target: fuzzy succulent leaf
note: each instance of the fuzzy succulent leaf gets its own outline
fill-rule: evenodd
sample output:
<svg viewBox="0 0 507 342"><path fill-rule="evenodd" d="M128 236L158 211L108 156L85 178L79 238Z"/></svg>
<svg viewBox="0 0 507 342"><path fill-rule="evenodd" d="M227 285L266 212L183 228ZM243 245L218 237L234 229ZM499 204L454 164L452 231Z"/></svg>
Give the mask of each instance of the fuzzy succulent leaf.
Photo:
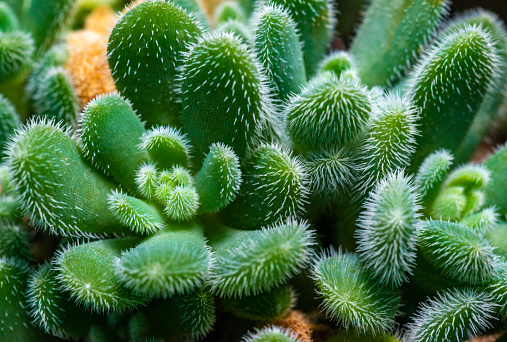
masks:
<svg viewBox="0 0 507 342"><path fill-rule="evenodd" d="M23 216L20 204L16 197L7 195L0 197L0 224L17 223L21 221Z"/></svg>
<svg viewBox="0 0 507 342"><path fill-rule="evenodd" d="M290 310L294 303L295 299L295 295L292 289L288 285L272 288L271 290L255 295L246 296L239 298L230 298L224 299L224 304L227 309L232 312L238 317L245 319L257 321L269 321L284 316Z"/></svg>
<svg viewBox="0 0 507 342"><path fill-rule="evenodd" d="M162 184L157 191L156 196L160 203L165 206L164 211L165 215L170 219L177 222L184 222L193 219L196 215L200 204L199 199L199 195L194 187L189 185L178 185L174 186L165 184ZM165 191L159 191L163 189Z"/></svg>
<svg viewBox="0 0 507 342"><path fill-rule="evenodd" d="M465 216L473 213L480 209L484 203L484 194L482 189L489 181L490 177L490 173L484 166L471 164L465 164L451 172L446 178L431 207L431 215L435 218L454 220L458 220Z"/></svg>
<svg viewBox="0 0 507 342"><path fill-rule="evenodd" d="M95 171L81 155L75 140L70 135L70 131L59 124L43 119L32 121L26 126L19 130L12 139L8 152L7 163L9 167L12 181L17 190L20 204L25 212L29 214L33 222L43 228L57 234L78 236L118 232L123 231L118 221L108 210L103 210L108 207L107 199L108 195L116 186Z"/></svg>
<svg viewBox="0 0 507 342"><path fill-rule="evenodd" d="M499 215L497 211L496 207L488 207L474 214L471 214L462 218L459 223L462 225L466 226L476 232L483 234L493 228L499 221Z"/></svg>
<svg viewBox="0 0 507 342"><path fill-rule="evenodd" d="M209 24L208 20L206 16L201 9L200 4L200 2L195 0L173 0L175 1L171 1L176 5L179 6L197 20L200 26L207 29L209 28ZM170 1L166 0L164 0L168 2Z"/></svg>
<svg viewBox="0 0 507 342"><path fill-rule="evenodd" d="M116 272L127 288L149 297L169 297L175 294L182 294L200 286L207 275L211 260L210 254L205 243L202 228L195 222L184 225L178 225L172 224L145 240L137 246L122 255L117 266Z"/></svg>
<svg viewBox="0 0 507 342"><path fill-rule="evenodd" d="M310 193L325 198L333 198L345 197L356 182L359 175L359 160L358 148L352 144L348 144L341 149L309 154L306 158L305 163L305 170L310 180Z"/></svg>
<svg viewBox="0 0 507 342"><path fill-rule="evenodd" d="M431 210L431 217L438 219L447 220L457 220L461 218L465 210L467 203L467 199L464 188L459 186L454 186L452 187L447 187L441 190L432 205Z"/></svg>
<svg viewBox="0 0 507 342"><path fill-rule="evenodd" d="M483 139L496 116L503 100L507 83L507 31L504 23L497 15L481 8L469 11L450 21L441 34L448 32L467 25L479 25L484 29L491 34L493 45L498 49L499 64L501 68L498 73L494 75L493 81L473 121L467 134L463 139L459 148L456 152L456 162L460 163L468 161Z"/></svg>
<svg viewBox="0 0 507 342"><path fill-rule="evenodd" d="M24 228L18 225L10 224L0 224L0 258L4 257L7 258L16 258L16 259L29 261L32 257L32 254L29 248L28 234Z"/></svg>
<svg viewBox="0 0 507 342"><path fill-rule="evenodd" d="M420 341L433 342L459 342L467 340L477 336L490 327L493 320L494 311L497 305L492 297L488 294L482 291L471 288L457 288L455 289L449 289L437 294L437 296L428 300L420 306L410 326L407 336L409 342L416 342Z"/></svg>
<svg viewBox="0 0 507 342"><path fill-rule="evenodd" d="M456 169L448 175L444 183L444 187L449 186L460 186L465 188L466 190L479 189L485 186L489 181L490 177L490 173L485 166L470 164L466 164Z"/></svg>
<svg viewBox="0 0 507 342"><path fill-rule="evenodd" d="M484 206L485 198L484 192L481 190L472 190L468 192L467 197L467 202L463 212L462 216L469 215L474 213L481 209Z"/></svg>
<svg viewBox="0 0 507 342"><path fill-rule="evenodd" d="M386 333L394 328L394 318L397 312L399 303L399 297L393 289L383 286L371 278L363 267L357 255L353 254L345 254L341 252L329 251L316 260L313 266L312 276L316 284L316 291L323 299L323 306L328 316L337 321L338 325L348 329L352 328L361 333L370 333L374 335Z"/></svg>
<svg viewBox="0 0 507 342"><path fill-rule="evenodd" d="M495 247L494 252L496 254L503 257L507 260L507 222L501 222L490 230L485 232L485 236L491 241L491 244Z"/></svg>
<svg viewBox="0 0 507 342"><path fill-rule="evenodd" d="M506 145L496 151L493 155L489 156L483 164L490 172L490 180L484 189L485 195L485 205L496 205L501 216L505 218L507 214L507 197L502 189L507 189L507 172L505 172L507 164L507 145Z"/></svg>
<svg viewBox="0 0 507 342"><path fill-rule="evenodd" d="M29 301L30 314L32 317L34 324L52 335L63 337L66 335L62 330L62 314L65 313L62 304L65 300L61 295L57 278L56 279L57 272L53 270L51 263L45 263L38 270L31 274L27 293Z"/></svg>
<svg viewBox="0 0 507 342"><path fill-rule="evenodd" d="M328 342L401 342L397 337L390 334L384 334L377 336L373 336L370 334L364 335L366 334L357 334L357 332L353 330L344 330L325 341Z"/></svg>
<svg viewBox="0 0 507 342"><path fill-rule="evenodd" d="M8 32L17 31L20 25L19 20L15 13L9 4L5 2L0 2L0 32Z"/></svg>
<svg viewBox="0 0 507 342"><path fill-rule="evenodd" d="M41 56L33 66L32 72L30 76L27 81L25 89L27 94L31 94L32 100L33 97L38 91L39 86L42 80L50 69L54 68L63 67L66 63L69 56L69 52L66 44L58 44L53 46Z"/></svg>
<svg viewBox="0 0 507 342"><path fill-rule="evenodd" d="M233 297L238 298L249 295L254 295L267 291L277 285L286 283L289 278L298 273L306 265L311 254L311 247L314 243L314 232L308 229L308 224L289 221L266 228L250 231L243 231L225 227L213 227L213 235L209 236L211 245L216 259L211 270L209 280L212 292L222 297Z"/></svg>
<svg viewBox="0 0 507 342"><path fill-rule="evenodd" d="M182 186L192 186L194 183L194 179L188 169L177 165L168 170L163 170L159 175L159 181L161 185L167 185L171 187Z"/></svg>
<svg viewBox="0 0 507 342"><path fill-rule="evenodd" d="M418 128L422 134L417 138L418 149L412 159L412 168L418 168L427 156L438 148L445 148L455 153L466 135L477 111L481 104L492 82L494 75L498 73L499 67L497 50L491 39L491 35L478 26L468 26L462 29L458 29L440 38L428 52L414 72L411 79L408 93L412 96L414 104L421 109L421 118Z"/></svg>
<svg viewBox="0 0 507 342"><path fill-rule="evenodd" d="M429 155L425 159L417 172L415 179L415 183L422 197L422 202L425 208L430 208L439 191L452 164L454 159L453 155L449 153L449 151L444 149L433 152Z"/></svg>
<svg viewBox="0 0 507 342"><path fill-rule="evenodd" d="M165 222L162 213L158 207L149 202L126 195L119 191L114 191L108 196L109 209L118 219L122 224L136 233L141 234L151 234L155 233L163 228Z"/></svg>
<svg viewBox="0 0 507 342"><path fill-rule="evenodd" d="M156 191L160 184L159 178L159 174L155 164L149 162L141 165L140 167L136 172L135 182L136 182L138 188L138 192L143 196L149 200L155 199L154 198Z"/></svg>
<svg viewBox="0 0 507 342"><path fill-rule="evenodd" d="M222 2L216 7L214 15L214 22L216 27L229 21L236 21L244 23L247 19L245 12L238 2L226 0Z"/></svg>
<svg viewBox="0 0 507 342"><path fill-rule="evenodd" d="M287 129L296 148L303 152L317 152L339 148L358 136L365 128L371 114L372 100L366 89L356 82L342 77L339 79L333 75L327 74L316 78L304 87L299 95L294 96L286 108Z"/></svg>
<svg viewBox="0 0 507 342"><path fill-rule="evenodd" d="M91 325L99 322L99 315L90 312L78 306L75 302L71 301L69 295L60 289L60 284L57 278L58 274L51 263L45 263L36 271L31 274L29 279L28 286L27 295L30 312L34 324L53 336L57 336L61 338L71 337L76 338L87 335Z"/></svg>
<svg viewBox="0 0 507 342"><path fill-rule="evenodd" d="M41 331L32 325L30 317L27 310L25 309L27 304L25 295L30 269L28 264L17 259L0 257L0 305L2 308L2 317L0 320L0 341L29 341L33 342L46 341L51 341L47 335L43 335Z"/></svg>
<svg viewBox="0 0 507 342"><path fill-rule="evenodd" d="M503 262L498 265L497 269L497 273L493 280L484 289L493 296L494 302L498 304L497 310L497 315L503 320L507 320L507 263Z"/></svg>
<svg viewBox="0 0 507 342"><path fill-rule="evenodd" d="M31 0L28 7L23 16L23 26L28 32L32 32L36 48L39 54L47 49L54 40L59 32L67 22L74 7L77 2L76 0Z"/></svg>
<svg viewBox="0 0 507 342"><path fill-rule="evenodd" d="M226 33L235 35L239 39L241 43L248 45L252 38L252 34L251 34L250 29L246 24L240 21L236 20L229 20L224 22L217 26L214 32L218 34L224 34Z"/></svg>
<svg viewBox="0 0 507 342"><path fill-rule="evenodd" d="M323 59L319 65L319 72L322 73L328 71L334 73L336 77L340 77L344 73L356 69L354 57L349 53L345 51L333 51Z"/></svg>
<svg viewBox="0 0 507 342"><path fill-rule="evenodd" d="M68 74L63 67L53 67L46 71L39 80L36 93L33 95L34 105L34 109L37 114L41 116L45 115L50 118L54 118L57 122L62 121L75 127L80 105L72 82Z"/></svg>
<svg viewBox="0 0 507 342"><path fill-rule="evenodd" d="M367 86L384 86L398 79L410 63L434 33L441 19L448 11L450 0L373 0L370 5L365 17L355 37L350 51L356 59L360 78Z"/></svg>
<svg viewBox="0 0 507 342"><path fill-rule="evenodd" d="M418 119L417 110L408 98L395 93L390 93L382 99L378 100L369 131L361 149L362 162L360 166L361 170L361 176L356 187L359 192L364 195L368 193L375 185L378 181L390 173L394 172L398 169L403 169L409 166L411 156L416 150L417 123Z"/></svg>
<svg viewBox="0 0 507 342"><path fill-rule="evenodd" d="M11 179L10 170L8 166L4 164L0 164L0 195L4 196L7 195L15 195L16 190L15 189Z"/></svg>
<svg viewBox="0 0 507 342"><path fill-rule="evenodd" d="M2 160L3 156L8 140L9 136L13 134L18 126L20 126L20 119L14 107L11 103L7 98L0 94L0 160Z"/></svg>
<svg viewBox="0 0 507 342"><path fill-rule="evenodd" d="M140 165L149 158L145 150L140 150L138 146L145 131L143 124L128 102L118 95L103 95L89 102L80 119L80 135L83 153L95 167L121 184L132 193L137 193L137 186L135 182L135 172Z"/></svg>
<svg viewBox="0 0 507 342"><path fill-rule="evenodd" d="M133 292L123 284L116 271L122 252L130 249L138 243L139 239L129 238L117 238L92 242L70 247L60 252L56 262L60 273L58 277L62 284L62 288L70 293L71 297L78 303L96 312L110 312L128 310L138 307L146 302L145 298Z"/></svg>
<svg viewBox="0 0 507 342"><path fill-rule="evenodd" d="M244 169L243 176L244 180L235 201L221 212L222 219L232 227L243 229L255 229L294 217L299 217L303 209L308 190L307 179L301 159L297 157L293 157L290 151L277 145L264 145L254 151L252 156Z"/></svg>
<svg viewBox="0 0 507 342"><path fill-rule="evenodd" d="M258 59L263 66L271 86L273 97L281 101L286 101L292 93L298 93L301 87L306 81L306 74L302 50L296 26L289 14L283 7L271 3L266 5L261 5L254 13L252 19L252 24L255 34L255 40L254 44Z"/></svg>
<svg viewBox="0 0 507 342"><path fill-rule="evenodd" d="M0 32L0 82L15 82L19 78L23 78L28 72L32 62L32 56L34 52L34 43L32 38L29 34L16 31L14 32Z"/></svg>
<svg viewBox="0 0 507 342"><path fill-rule="evenodd" d="M495 273L495 266L498 261L498 257L493 252L493 248L489 242L481 235L462 225L446 221L428 220L430 221L422 221L419 228L419 242L421 250L424 256L433 266L447 277L461 283L470 284L482 284L492 279Z"/></svg>
<svg viewBox="0 0 507 342"><path fill-rule="evenodd" d="M281 327L275 326L268 326L262 329L257 329L253 332L249 332L242 338L241 342L303 342L297 336L297 335L288 330Z"/></svg>
<svg viewBox="0 0 507 342"><path fill-rule="evenodd" d="M206 287L202 287L176 298L176 305L181 308L185 308L181 312L181 330L192 337L194 339L200 339L212 330L216 320L216 315L215 300L214 296L209 293L209 289Z"/></svg>
<svg viewBox="0 0 507 342"><path fill-rule="evenodd" d="M4 2L7 3L17 16L20 17L22 16L23 6L24 6L26 1L24 0L6 0L2 2Z"/></svg>
<svg viewBox="0 0 507 342"><path fill-rule="evenodd" d="M129 99L135 109L147 123L148 127L156 125L165 125L180 126L181 106L176 81L178 70L182 62L182 53L186 48L186 44L195 42L201 34L201 29L197 21L184 10L169 1L159 0L149 0L140 3L133 7L118 20L109 37L108 50L108 61L116 87L122 95ZM150 89L148 94L143 90Z"/></svg>
<svg viewBox="0 0 507 342"><path fill-rule="evenodd" d="M312 0L296 1L274 0L272 2L286 8L295 23L300 35L300 40L303 46L303 55L307 77L309 78L316 73L319 63L327 52L327 50L332 38L332 29L336 23L334 6L332 2L327 0Z"/></svg>
<svg viewBox="0 0 507 342"><path fill-rule="evenodd" d="M144 133L142 137L141 148L147 151L150 157L152 162L156 163L157 167L161 169L169 169L176 165L187 167L190 154L190 145L189 141L184 134L179 131L181 130L170 127L159 126L151 129Z"/></svg>
<svg viewBox="0 0 507 342"><path fill-rule="evenodd" d="M182 85L183 127L195 149L196 167L200 167L204 156L208 151L211 144L221 142L232 148L239 158L243 159L258 137L267 117L267 109L268 103L266 86L257 61L247 47L231 34L210 34L201 39L192 47L184 59Z"/></svg>
<svg viewBox="0 0 507 342"><path fill-rule="evenodd" d="M420 215L419 197L411 180L401 172L390 173L377 184L374 190L369 195L364 205L364 210L360 216L355 236L358 241L358 251L361 259L370 273L382 283L397 286L408 281L408 277L415 265L417 232L416 227L417 219Z"/></svg>
<svg viewBox="0 0 507 342"><path fill-rule="evenodd" d="M155 341L194 340L199 340L212 330L216 320L215 310L216 312L214 297L208 292L206 288L199 288L183 295L176 295L164 300L158 301L133 315L130 321L130 334L134 341Z"/></svg>
<svg viewBox="0 0 507 342"><path fill-rule="evenodd" d="M199 208L199 213L217 212L231 203L236 197L242 181L239 159L231 148L219 143L211 145L210 150L204 161L202 167L195 177L195 186L199 196L201 204Z"/></svg>

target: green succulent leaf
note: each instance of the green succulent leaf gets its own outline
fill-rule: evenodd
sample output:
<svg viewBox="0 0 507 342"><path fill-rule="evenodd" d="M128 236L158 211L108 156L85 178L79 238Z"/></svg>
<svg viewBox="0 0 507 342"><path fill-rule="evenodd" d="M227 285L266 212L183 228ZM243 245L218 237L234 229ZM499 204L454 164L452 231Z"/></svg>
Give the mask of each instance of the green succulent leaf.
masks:
<svg viewBox="0 0 507 342"><path fill-rule="evenodd" d="M490 171L490 180L484 188L485 196L485 205L496 205L501 216L505 218L507 214L507 197L502 189L507 189L507 174L505 171L507 163L507 146L503 146L493 154L487 158L483 165L486 168Z"/></svg>
<svg viewBox="0 0 507 342"><path fill-rule="evenodd" d="M154 198L156 191L160 184L160 176L155 164L147 162L142 164L136 172L135 182L138 188L138 192L143 196L149 200L155 199Z"/></svg>
<svg viewBox="0 0 507 342"><path fill-rule="evenodd" d="M499 215L497 209L494 207L488 207L474 214L471 214L462 218L459 223L469 228L478 233L483 234L495 227L499 220Z"/></svg>
<svg viewBox="0 0 507 342"><path fill-rule="evenodd" d="M300 94L292 97L286 109L287 129L295 147L303 152L317 152L336 149L342 147L362 133L369 119L372 108L372 99L366 88L354 81L343 77L339 79L333 75L325 74L316 78L304 87Z"/></svg>
<svg viewBox="0 0 507 342"><path fill-rule="evenodd" d="M13 134L20 124L20 119L14 107L11 103L7 98L0 94L0 160L2 160L4 156L3 155L6 148L9 137Z"/></svg>
<svg viewBox="0 0 507 342"><path fill-rule="evenodd" d="M345 51L333 51L324 58L319 65L319 69L320 73L324 72L329 71L335 74L335 76L339 78L342 74L348 71L355 71L356 67L354 57L349 53Z"/></svg>
<svg viewBox="0 0 507 342"><path fill-rule="evenodd" d="M146 303L147 299L132 291L123 284L122 280L116 273L122 253L136 246L139 240L132 238L117 238L97 241L69 247L59 252L56 262L59 273L58 278L62 284L62 288L69 293L72 299L95 312L119 312L136 308Z"/></svg>
<svg viewBox="0 0 507 342"><path fill-rule="evenodd" d="M28 311L26 309L27 303L25 295L25 291L27 290L29 274L31 270L29 266L26 262L13 258L0 257L0 305L3 311L1 321L0 340L5 341L31 341L35 342L44 341L50 342L49 336L44 334L32 324Z"/></svg>
<svg viewBox="0 0 507 342"><path fill-rule="evenodd" d="M248 45L252 38L252 34L248 25L241 21L237 20L230 20L221 23L215 28L214 32L218 34L232 34L239 39L241 43Z"/></svg>
<svg viewBox="0 0 507 342"><path fill-rule="evenodd" d="M235 201L221 212L222 219L231 226L242 229L254 229L273 224L281 220L285 220L291 217L297 217L301 215L308 191L307 177L301 159L297 157L293 157L290 151L277 145L264 145L254 151L248 163L244 168L243 175L244 180Z"/></svg>
<svg viewBox="0 0 507 342"><path fill-rule="evenodd" d="M292 276L300 272L303 267L308 263L311 252L311 247L314 243L314 232L308 229L308 224L295 221L289 221L285 223L280 223L266 228L250 231L243 231L221 226L213 227L214 234L209 236L211 245L216 259L211 270L208 282L211 286L212 292L222 297L229 297L239 298L250 295L256 295L269 290L277 285L286 283Z"/></svg>
<svg viewBox="0 0 507 342"><path fill-rule="evenodd" d="M245 12L239 3L235 1L231 1L227 0L220 3L216 8L214 14L214 22L217 27L229 21L246 22L247 17Z"/></svg>
<svg viewBox="0 0 507 342"><path fill-rule="evenodd" d="M430 208L438 193L453 162L454 157L447 150L444 149L438 150L432 153L427 157L425 159L417 172L415 179L415 183L422 197L422 202L425 208Z"/></svg>
<svg viewBox="0 0 507 342"><path fill-rule="evenodd" d="M460 163L468 161L472 156L485 136L497 114L504 98L505 87L507 86L507 31L504 22L494 13L480 8L468 11L458 16L449 22L441 34L454 30L460 27L462 28L468 25L479 25L492 35L492 43L497 49L499 58L498 63L501 68L498 73L494 75L493 81L473 121L467 134L463 139L459 148L456 152L456 161Z"/></svg>
<svg viewBox="0 0 507 342"><path fill-rule="evenodd" d="M450 1L446 0L374 0L369 6L364 19L353 41L351 52L356 59L361 80L368 86L385 86L399 79L403 72L419 53L421 49L433 35L442 18L449 11Z"/></svg>
<svg viewBox="0 0 507 342"><path fill-rule="evenodd" d="M187 167L190 154L190 146L189 141L184 134L179 131L181 130L170 127L159 126L151 129L143 134L142 139L141 148L147 151L152 161L161 169L169 169L176 165Z"/></svg>
<svg viewBox="0 0 507 342"><path fill-rule="evenodd" d="M41 116L45 115L50 118L54 118L57 122L62 121L75 128L80 105L71 80L69 76L63 67L54 67L48 69L40 79L37 87L37 91L33 94L34 106L35 112Z"/></svg>
<svg viewBox="0 0 507 342"><path fill-rule="evenodd" d="M378 100L373 114L372 119L367 136L361 148L362 163L360 165L361 171L361 175L356 187L359 192L364 195L368 193L378 181L386 175L399 169L403 169L409 166L411 156L416 151L417 122L419 118L417 114L418 112L407 97L402 97L395 93L390 93L383 98Z"/></svg>
<svg viewBox="0 0 507 342"><path fill-rule="evenodd" d="M161 210L156 206L148 202L127 195L115 190L108 196L109 209L118 219L123 225L139 234L152 234L162 229L165 222Z"/></svg>
<svg viewBox="0 0 507 342"><path fill-rule="evenodd" d="M202 228L195 222L177 225L172 224L148 238L134 248L123 254L118 263L116 272L125 286L135 292L150 297L169 297L175 294L182 294L200 286L207 276L211 261L210 253L204 239Z"/></svg>
<svg viewBox="0 0 507 342"><path fill-rule="evenodd" d="M265 82L256 59L246 45L242 44L238 38L231 34L218 34L214 33L205 36L190 48L189 52L185 54L181 83L183 114L183 126L195 150L196 167L201 167L203 159L211 144L220 142L232 148L239 158L243 159L258 139L266 123L269 104Z"/></svg>
<svg viewBox="0 0 507 342"><path fill-rule="evenodd" d="M28 8L24 11L23 20L23 26L28 32L32 32L36 49L39 55L47 49L53 42L58 34L69 21L72 12L77 2L76 0L32 0L29 2L25 2L28 4Z"/></svg>
<svg viewBox="0 0 507 342"><path fill-rule="evenodd" d="M170 298L153 303L146 308L135 313L130 320L130 337L135 341L151 341L200 340L213 329L216 321L216 315L215 300L205 287L202 287L181 295L175 295Z"/></svg>
<svg viewBox="0 0 507 342"><path fill-rule="evenodd" d="M478 26L467 26L442 36L430 49L426 56L422 60L412 75L408 92L413 99L414 104L421 109L421 118L418 128L422 134L417 138L418 149L412 159L412 168L418 168L427 156L438 148L448 149L452 154L456 152L467 133L481 104L499 69L497 48L492 44L491 35Z"/></svg>
<svg viewBox="0 0 507 342"><path fill-rule="evenodd" d="M462 225L446 221L428 220L430 221L422 221L419 228L419 241L421 250L424 256L434 267L442 272L446 276L461 283L470 284L481 284L490 281L493 277L495 273L495 266L498 261L498 257L493 254L493 248L487 240L481 235Z"/></svg>
<svg viewBox="0 0 507 342"><path fill-rule="evenodd" d="M17 190L19 201L24 211L29 214L32 221L37 225L53 233L75 236L94 235L124 231L119 224L118 220L109 211L104 209L108 207L107 199L109 194L116 186L95 171L82 156L75 140L71 135L70 129L45 119L31 121L17 132L10 143L7 154L7 164L9 168L12 182Z"/></svg>
<svg viewBox="0 0 507 342"><path fill-rule="evenodd" d="M286 8L295 23L300 35L300 40L303 46L303 54L306 72L307 77L311 77L316 73L319 63L326 53L332 38L332 30L336 23L334 4L327 0L316 0L294 1L275 0L272 2Z"/></svg>
<svg viewBox="0 0 507 342"><path fill-rule="evenodd" d="M281 6L270 3L261 6L256 10L251 19L255 34L255 41L254 45L259 61L263 66L268 77L272 90L273 97L281 101L286 101L291 93L297 93L306 81L306 74L301 45L296 25L287 11Z"/></svg>
<svg viewBox="0 0 507 342"><path fill-rule="evenodd" d="M29 72L32 62L32 57L34 53L34 42L30 34L15 31L13 32L0 32L0 81L3 83L15 83L24 78Z"/></svg>
<svg viewBox="0 0 507 342"><path fill-rule="evenodd" d="M130 103L118 95L102 95L89 102L80 119L80 135L83 153L95 167L121 184L132 193L136 193L137 187L135 183L135 172L140 165L149 158L145 151L138 148L145 130L142 122L131 107Z"/></svg>
<svg viewBox="0 0 507 342"><path fill-rule="evenodd" d="M394 290L382 285L371 278L363 267L357 255L353 254L345 254L340 251L329 250L314 261L312 276L316 286L316 291L323 299L323 307L327 314L341 326L348 330L352 328L361 333L369 333L375 335L386 333L394 328L394 318L397 312L400 298Z"/></svg>
<svg viewBox="0 0 507 342"><path fill-rule="evenodd" d="M297 336L297 335L286 329L276 326L268 326L262 329L257 329L253 332L249 332L242 338L241 342L302 342Z"/></svg>
<svg viewBox="0 0 507 342"><path fill-rule="evenodd" d="M411 323L408 333L408 341L413 342L418 341L437 342L457 342L464 341L477 336L492 326L494 312L497 305L491 296L482 291L471 288L457 288L453 289L449 289L437 294L434 298L428 299L425 303L421 304Z"/></svg>
<svg viewBox="0 0 507 342"><path fill-rule="evenodd" d="M54 336L62 338L78 338L87 335L92 324L97 324L101 318L98 314L91 313L80 307L70 299L69 295L61 290L57 272L51 263L46 262L36 271L30 275L27 294L30 312L34 324Z"/></svg>
<svg viewBox="0 0 507 342"><path fill-rule="evenodd" d="M19 20L16 14L11 6L6 2L2 2L0 5L0 32L8 32L17 31L20 25Z"/></svg>
<svg viewBox="0 0 507 342"><path fill-rule="evenodd" d="M202 31L197 20L183 9L170 1L158 0L148 0L134 5L118 20L109 37L108 48L108 61L116 87L131 103L133 107L147 123L148 127L156 125L171 125L177 127L181 125L181 108L179 92L176 82L178 70L182 63L182 54L186 49L186 44L196 42ZM149 94L144 93L146 89L150 89Z"/></svg>
<svg viewBox="0 0 507 342"><path fill-rule="evenodd" d="M408 276L412 271L415 265L416 253L417 231L416 229L417 219L420 215L418 212L421 208L419 204L419 196L414 187L410 178L406 177L402 172L389 173L375 188L369 195L364 205L364 210L360 215L358 226L355 235L359 245L357 249L361 259L370 273L382 283L397 286L408 281Z"/></svg>
<svg viewBox="0 0 507 342"><path fill-rule="evenodd" d="M199 209L199 213L217 212L225 207L234 201L239 191L242 180L242 173L240 167L239 159L231 148L225 145L219 143L211 145L210 150L203 163L203 166L195 177L195 186L199 196L201 204Z"/></svg>
<svg viewBox="0 0 507 342"><path fill-rule="evenodd" d="M27 231L21 226L12 224L0 224L0 257L5 258L15 258L21 260L30 261L32 258L32 254L29 248L30 248Z"/></svg>

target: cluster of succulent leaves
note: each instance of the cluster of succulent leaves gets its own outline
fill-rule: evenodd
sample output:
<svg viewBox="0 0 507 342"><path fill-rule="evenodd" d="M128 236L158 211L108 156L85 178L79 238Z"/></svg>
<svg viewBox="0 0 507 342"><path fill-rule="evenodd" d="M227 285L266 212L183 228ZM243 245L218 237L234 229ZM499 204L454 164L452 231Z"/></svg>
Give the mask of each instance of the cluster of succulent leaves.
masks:
<svg viewBox="0 0 507 342"><path fill-rule="evenodd" d="M0 108L0 308L0 341L49 341L53 337L99 341L169 341L194 339L259 341L308 341L293 327L275 325L293 310L324 312L332 328L328 341L465 341L474 336L507 331L507 146L499 148L481 164L469 162L502 105L507 84L507 34L503 23L492 13L480 9L446 20L449 0L372 0L348 52L331 50L340 3L323 0L223 1L208 18L194 0L151 0L136 2L122 11L107 40L107 61L118 92L99 95L81 110L72 83L63 66L67 59L65 44L60 44L77 3L71 0L0 1ZM58 237L47 258L35 258L33 252L39 236L32 228Z"/></svg>

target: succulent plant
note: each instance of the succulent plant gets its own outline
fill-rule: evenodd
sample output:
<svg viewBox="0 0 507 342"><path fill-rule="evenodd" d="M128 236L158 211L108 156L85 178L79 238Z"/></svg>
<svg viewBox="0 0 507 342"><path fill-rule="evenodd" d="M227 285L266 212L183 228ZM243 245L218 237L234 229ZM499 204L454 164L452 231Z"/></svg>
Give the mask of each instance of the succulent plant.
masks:
<svg viewBox="0 0 507 342"><path fill-rule="evenodd" d="M497 140L492 153L474 153L481 144L493 141L487 134L506 98L507 32L500 18L485 10L474 10L444 21L451 11L449 0L372 0L348 51L333 50L338 12L354 8L345 0L334 3L326 0L248 1L143 0L125 6L125 1L12 0L0 2L0 302L0 341L49 341L53 339L92 341L132 341L355 342L463 342L487 333L496 338L507 332L507 147ZM113 8L121 12L115 20Z"/></svg>

